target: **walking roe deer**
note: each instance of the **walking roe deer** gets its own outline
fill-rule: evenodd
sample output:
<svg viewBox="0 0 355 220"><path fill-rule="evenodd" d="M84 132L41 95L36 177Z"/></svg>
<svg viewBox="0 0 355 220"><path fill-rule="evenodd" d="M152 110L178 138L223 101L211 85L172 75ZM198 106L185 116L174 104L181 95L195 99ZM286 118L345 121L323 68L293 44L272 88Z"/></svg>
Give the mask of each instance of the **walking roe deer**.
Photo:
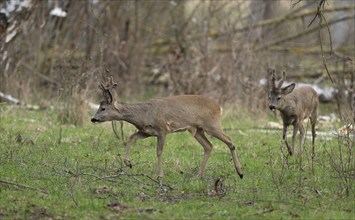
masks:
<svg viewBox="0 0 355 220"><path fill-rule="evenodd" d="M133 141L153 136L157 137L158 178L160 182L163 176L162 161L162 154L165 137L169 133L184 131L189 131L193 136L204 148L204 155L202 163L199 169L198 175L202 178L212 149L212 145L205 135L205 132L210 135L222 141L229 147L236 170L240 177L243 178L243 173L237 157L235 147L232 142L231 138L224 133L221 127L221 122L220 118L221 110L220 106L213 100L204 96L194 95L185 95L166 97L149 100L141 103L131 104L124 104L117 102L117 95L115 89L117 84L113 82L113 77L108 77L106 81L100 84L99 87L103 93L104 99L101 103L96 113L91 120L93 123L117 120L122 120L134 125L139 130L128 138L125 144L126 151L125 153L124 162L127 166L132 167L129 157L130 146Z"/></svg>
<svg viewBox="0 0 355 220"><path fill-rule="evenodd" d="M318 100L318 96L316 92L312 87L308 86L301 87L295 89L295 83L291 83L291 84L285 87L281 88L285 80L286 73L284 71L282 77L278 84L275 83L276 79L276 75L275 70L271 70L271 74L269 98L269 106L270 110L274 111L276 110L280 111L283 123L283 133L282 138L286 145L291 156L294 154L294 149L295 137L299 129L300 135L299 150L298 155L301 156L303 149L302 149L305 136L305 129L303 125L303 121L308 118L310 119L312 132L312 159L315 155L315 142L316 134L315 127L317 120L317 114L319 101ZM293 125L293 130L292 143L289 147L286 136L287 129L289 125Z"/></svg>

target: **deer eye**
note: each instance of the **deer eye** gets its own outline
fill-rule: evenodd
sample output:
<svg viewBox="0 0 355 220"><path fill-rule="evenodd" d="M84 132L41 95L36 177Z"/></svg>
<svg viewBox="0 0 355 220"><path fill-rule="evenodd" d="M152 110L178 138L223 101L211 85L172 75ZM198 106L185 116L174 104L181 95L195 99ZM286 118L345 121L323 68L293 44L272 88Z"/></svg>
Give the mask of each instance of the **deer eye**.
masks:
<svg viewBox="0 0 355 220"><path fill-rule="evenodd" d="M101 111L105 111L105 107L102 107Z"/></svg>
<svg viewBox="0 0 355 220"><path fill-rule="evenodd" d="M281 96L279 96L278 95L277 100L280 100L281 98Z"/></svg>

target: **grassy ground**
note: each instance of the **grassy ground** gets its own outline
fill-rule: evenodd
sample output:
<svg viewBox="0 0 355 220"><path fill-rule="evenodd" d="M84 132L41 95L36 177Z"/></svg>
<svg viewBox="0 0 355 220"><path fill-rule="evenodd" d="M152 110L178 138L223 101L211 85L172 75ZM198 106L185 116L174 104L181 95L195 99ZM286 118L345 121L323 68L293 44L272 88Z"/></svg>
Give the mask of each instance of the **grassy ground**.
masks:
<svg viewBox="0 0 355 220"><path fill-rule="evenodd" d="M354 219L354 174L354 157L347 152L353 148L345 139L332 138L328 140L320 137L317 141L316 157L312 163L310 156L310 139L306 139L306 147L302 160L292 157L281 157L280 150L281 131L277 130L264 131L252 129L268 120L255 122L247 117L230 114L223 119L223 126L228 134L233 138L244 172L244 179L240 179L234 169L229 150L224 144L210 137L215 147L207 167L204 179L197 178L197 171L203 156L203 149L187 132L168 135L163 155L164 187L160 188L156 182L157 162L155 154L156 138L150 138L134 143L131 150L132 170L124 165L122 159L124 151L122 141L112 132L111 123L95 125L89 123L82 127L76 127L58 124L56 115L52 112L30 111L18 107L1 105L0 145L0 219L34 219L43 218L66 219L107 219L116 218L165 219L288 219L296 218L319 219ZM135 130L132 126L124 124L124 137ZM120 129L116 130L120 137Z"/></svg>

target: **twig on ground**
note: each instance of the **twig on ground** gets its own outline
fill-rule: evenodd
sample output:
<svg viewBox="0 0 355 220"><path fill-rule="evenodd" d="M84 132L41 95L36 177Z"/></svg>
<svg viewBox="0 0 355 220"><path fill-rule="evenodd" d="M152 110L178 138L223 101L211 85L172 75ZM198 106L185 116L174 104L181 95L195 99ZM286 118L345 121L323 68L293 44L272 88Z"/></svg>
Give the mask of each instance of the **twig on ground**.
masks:
<svg viewBox="0 0 355 220"><path fill-rule="evenodd" d="M40 192L44 194L48 194L48 192L34 187L28 185L22 184L15 182L5 180L1 180L0 178L0 184L4 184L16 186L16 187L28 189Z"/></svg>
<svg viewBox="0 0 355 220"><path fill-rule="evenodd" d="M71 191L68 191L68 194L73 201L76 207L77 205L78 207L78 203L73 194Z"/></svg>
<svg viewBox="0 0 355 220"><path fill-rule="evenodd" d="M94 174L88 173L80 173L77 175L83 175L95 177L96 179L103 180L107 180L119 177L123 176L135 178L133 179L137 181L140 182L142 182L136 178L135 177L139 176L148 178L150 180L155 183L159 185L160 183L159 181L155 179L148 175L142 173L130 174L122 172L114 175L103 176L99 176ZM162 185L166 187L170 190L174 190L173 189L170 185L164 184ZM72 172L69 173L73 174Z"/></svg>

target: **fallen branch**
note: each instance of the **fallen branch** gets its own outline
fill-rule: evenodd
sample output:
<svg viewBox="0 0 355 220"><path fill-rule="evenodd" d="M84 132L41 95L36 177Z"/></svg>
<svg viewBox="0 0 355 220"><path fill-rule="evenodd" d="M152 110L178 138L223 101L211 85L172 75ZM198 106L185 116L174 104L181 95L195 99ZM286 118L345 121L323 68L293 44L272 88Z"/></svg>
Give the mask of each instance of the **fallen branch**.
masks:
<svg viewBox="0 0 355 220"><path fill-rule="evenodd" d="M288 14L282 17L268 19L257 23L257 24L236 29L235 28L235 32L241 32L249 30L256 28L260 28L266 26L273 25L277 25L283 22L296 19L301 18L308 16L313 15L317 13L317 9L313 10L306 10L302 12L300 12L296 14ZM353 10L355 9L355 5L351 5L353 6L338 7L325 9L322 10L323 13L327 12L344 11Z"/></svg>
<svg viewBox="0 0 355 220"><path fill-rule="evenodd" d="M12 104L16 104L14 105L20 104L20 101L12 96L10 95L5 94L1 92L0 93L0 98L4 99L5 101L10 103Z"/></svg>
<svg viewBox="0 0 355 220"><path fill-rule="evenodd" d="M297 53L308 54L318 54L322 51L321 50L318 46L316 47L310 47L292 46L288 47L282 46L271 46L273 47L269 47L270 52L271 51L280 52ZM352 46L345 46L338 48L337 47L337 51L346 52L354 51L355 50L355 46L351 45ZM325 47L327 48L323 48L323 52L325 53L329 53L331 52L330 47ZM346 57L342 56L342 58L346 59Z"/></svg>
<svg viewBox="0 0 355 220"><path fill-rule="evenodd" d="M139 182L142 182L138 180L134 177L139 177L139 176L147 178L153 182L159 185L160 185L160 182L157 180L153 178L148 175L141 173L134 174L130 174L122 172L114 175L104 176L101 177L94 174L88 173L80 173L77 175L84 175L94 177L97 179L102 180L108 180L119 177L123 176L135 178L134 179ZM170 190L174 190L173 189L170 185L164 184L162 185L166 187Z"/></svg>
<svg viewBox="0 0 355 220"><path fill-rule="evenodd" d="M327 27L327 25L323 23L320 27L315 27L299 33L286 37L273 41L267 44L262 46L255 49L254 50L255 52L265 50L272 46L275 46L283 43L289 41L293 40L298 38L309 34L319 30L319 28L322 28ZM351 19L355 19L355 15L351 15L353 16L348 16L338 19L333 20L327 23L329 27L330 26L336 23Z"/></svg>
<svg viewBox="0 0 355 220"><path fill-rule="evenodd" d="M28 65L24 63L21 65L23 66L33 73L34 74L38 76L44 80L60 88L61 86L57 81L45 75L38 71L33 69L33 68Z"/></svg>
<svg viewBox="0 0 355 220"><path fill-rule="evenodd" d="M44 194L48 194L48 192L34 187L27 185L14 182L5 180L1 180L0 178L0 184L5 184L15 186L21 188L29 189L32 190L40 192Z"/></svg>
<svg viewBox="0 0 355 220"><path fill-rule="evenodd" d="M142 181L138 180L136 177L142 176L147 178L153 182L159 185L160 185L160 182L156 179L153 178L148 175L141 173L136 174L132 174L121 172L117 173L113 175L101 176L95 175L95 174L78 171L78 167L76 168L76 172L73 172L67 165L67 159L66 157L64 163L65 169L65 173L72 175L75 177L82 176L80 175L86 176L90 176L100 180L103 180L112 182L112 179L117 178L123 176L130 177L134 179L136 181L142 183ZM165 184L162 185L164 186L171 190L174 189L170 186Z"/></svg>
<svg viewBox="0 0 355 220"><path fill-rule="evenodd" d="M11 104L17 105L21 105L28 109L33 110L38 110L41 108L37 105L34 105L22 103L19 99L13 97L13 96L5 94L1 92L0 93L0 98Z"/></svg>
<svg viewBox="0 0 355 220"><path fill-rule="evenodd" d="M291 12L291 13L281 17L273 18L261 21L253 25L248 25L244 27L234 29L233 32L234 33L242 32L257 28L261 28L267 26L280 24L286 21L289 21L313 15L317 13L317 9L313 10L305 10L300 12L296 11ZM170 50L170 43L177 43L174 37L171 38L165 39L160 38L151 44L147 49L148 53L155 55L160 55L168 53ZM355 9L355 4L350 6L337 7L324 9L321 11L324 13L340 11L349 11ZM207 35L212 38L229 35L232 33L217 32L215 31L210 31ZM205 37L205 34L198 34L194 35L187 35L185 40L192 41L199 40L200 38Z"/></svg>

